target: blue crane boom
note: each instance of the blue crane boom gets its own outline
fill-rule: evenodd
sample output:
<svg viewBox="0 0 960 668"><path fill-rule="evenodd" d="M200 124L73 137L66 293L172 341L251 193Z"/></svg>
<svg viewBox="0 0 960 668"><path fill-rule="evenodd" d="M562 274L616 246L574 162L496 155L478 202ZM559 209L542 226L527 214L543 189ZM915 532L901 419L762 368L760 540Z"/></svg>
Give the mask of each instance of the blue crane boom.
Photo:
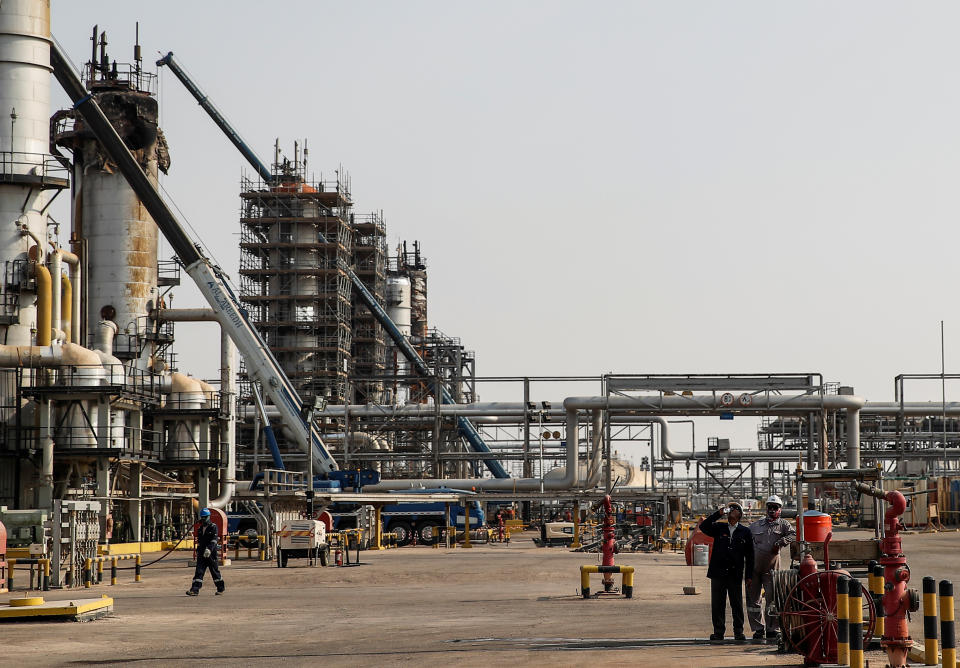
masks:
<svg viewBox="0 0 960 668"><path fill-rule="evenodd" d="M157 66L168 66L211 118L237 148L266 183L273 184L276 179L220 112L216 108L195 82L184 72L175 59L171 51L157 62ZM416 373L424 378L432 378L430 369L373 295L348 265L343 267L361 300L411 365ZM460 432L475 452L492 453L470 420L458 416L457 423ZM498 459L490 458L483 461L494 478L506 478L510 477ZM438 402L447 405L456 403L445 385L441 383ZM326 243L325 238L318 231L318 241Z"/></svg>

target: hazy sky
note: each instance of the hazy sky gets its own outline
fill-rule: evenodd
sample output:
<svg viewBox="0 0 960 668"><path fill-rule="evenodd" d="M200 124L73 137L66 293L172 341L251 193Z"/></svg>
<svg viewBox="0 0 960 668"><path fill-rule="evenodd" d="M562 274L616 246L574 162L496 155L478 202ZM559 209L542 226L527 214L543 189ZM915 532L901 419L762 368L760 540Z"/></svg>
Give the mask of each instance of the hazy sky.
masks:
<svg viewBox="0 0 960 668"><path fill-rule="evenodd" d="M940 371L939 321L945 319L947 371L959 370L954 299L960 201L960 88L958 81L960 5L950 2L484 2L108 2L53 0L53 32L77 64L88 59L91 25L107 30L111 56L130 61L136 20L147 62L170 49L265 160L277 136L290 152L294 140L309 139L311 170L330 174L341 165L350 173L357 212L384 210L390 241L419 239L429 262L430 323L477 351L479 375L650 373L820 372L873 400L891 400L894 374ZM169 72L161 77L162 126L170 144L172 169L163 182L204 242L235 278L238 262L239 177L248 166ZM214 377L216 338L210 330L207 345L178 346L182 369ZM202 303L191 285L176 290L175 307ZM940 400L939 384L907 397Z"/></svg>

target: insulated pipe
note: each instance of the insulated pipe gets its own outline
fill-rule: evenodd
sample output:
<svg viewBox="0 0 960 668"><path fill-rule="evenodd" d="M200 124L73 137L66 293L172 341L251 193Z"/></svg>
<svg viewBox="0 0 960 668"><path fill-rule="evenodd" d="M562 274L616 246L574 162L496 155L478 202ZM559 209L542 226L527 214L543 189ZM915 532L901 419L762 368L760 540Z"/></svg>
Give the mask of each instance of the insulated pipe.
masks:
<svg viewBox="0 0 960 668"><path fill-rule="evenodd" d="M774 396L752 396L748 407L742 407L743 412L755 412L779 414L805 413L812 409L846 410L848 431L847 446L848 468L859 468L859 413L866 402L861 398L851 395L814 396L810 395ZM734 411L733 406L722 404L722 398L709 396L697 397L572 397L564 400L564 407L569 408L644 411L656 406L663 410L673 410L682 406L694 413L703 412L709 413ZM665 447L663 456L667 459L696 459L694 453L674 453ZM742 461L750 461L750 457L744 457ZM763 461L759 458L754 461Z"/></svg>
<svg viewBox="0 0 960 668"><path fill-rule="evenodd" d="M62 296L61 299L61 326L65 328L65 340L72 343L72 314L73 292L72 283L68 276L63 275L61 279Z"/></svg>
<svg viewBox="0 0 960 668"><path fill-rule="evenodd" d="M860 469L860 410L847 409L846 414L846 446L847 468L852 469Z"/></svg>
<svg viewBox="0 0 960 668"><path fill-rule="evenodd" d="M62 256L56 250L48 255L49 270L51 278L51 325L52 329L58 331L62 330L62 326L61 322L62 316Z"/></svg>
<svg viewBox="0 0 960 668"><path fill-rule="evenodd" d="M69 276L66 280L72 287L72 301L70 305L70 310L69 317L63 316L63 320L69 320L70 324L70 329L68 333L70 342L80 344L80 318L81 296L81 263L78 255L62 249L57 249L62 257L62 261L68 265Z"/></svg>
<svg viewBox="0 0 960 668"><path fill-rule="evenodd" d="M108 355L113 355L113 345L115 336L118 331L118 325L112 321L104 320L99 322L97 332L95 348L100 351Z"/></svg>
<svg viewBox="0 0 960 668"><path fill-rule="evenodd" d="M365 492L384 492L393 490L441 487L449 487L455 489L516 492L525 491L560 490L572 488L577 479L578 465L578 440L577 435L579 428L577 410L567 410L567 435L566 469L563 478L552 480L533 478L506 479L502 478L484 479L473 478L463 479L411 479L382 481L375 485L363 486Z"/></svg>
<svg viewBox="0 0 960 668"><path fill-rule="evenodd" d="M51 321L52 307L51 298L52 284L50 273L43 264L37 262L32 265L34 275L36 279L37 301L37 324L36 340L37 346L42 347L51 345L52 326Z"/></svg>
<svg viewBox="0 0 960 668"><path fill-rule="evenodd" d="M209 508L223 508L229 503L236 488L235 468L236 464L236 415L234 399L236 395L236 377L235 373L237 350L231 338L212 309L194 308L192 309L158 309L151 312L150 317L158 321L183 322L217 322L220 327L221 337L221 358L220 363L222 400L226 401L228 406L227 431L227 462L224 478L221 485L221 495L209 501Z"/></svg>

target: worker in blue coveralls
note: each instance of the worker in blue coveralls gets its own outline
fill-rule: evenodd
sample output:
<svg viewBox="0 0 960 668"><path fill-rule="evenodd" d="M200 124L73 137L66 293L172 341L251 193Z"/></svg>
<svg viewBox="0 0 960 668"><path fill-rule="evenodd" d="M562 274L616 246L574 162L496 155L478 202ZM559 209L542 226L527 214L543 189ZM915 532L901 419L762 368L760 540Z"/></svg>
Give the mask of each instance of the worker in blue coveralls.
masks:
<svg viewBox="0 0 960 668"><path fill-rule="evenodd" d="M218 527L211 521L211 514L209 508L203 508L200 512L200 520L196 535L196 567L191 587L186 593L189 596L198 596L206 570L209 569L216 588L216 596L224 593L225 586L218 565L219 540Z"/></svg>

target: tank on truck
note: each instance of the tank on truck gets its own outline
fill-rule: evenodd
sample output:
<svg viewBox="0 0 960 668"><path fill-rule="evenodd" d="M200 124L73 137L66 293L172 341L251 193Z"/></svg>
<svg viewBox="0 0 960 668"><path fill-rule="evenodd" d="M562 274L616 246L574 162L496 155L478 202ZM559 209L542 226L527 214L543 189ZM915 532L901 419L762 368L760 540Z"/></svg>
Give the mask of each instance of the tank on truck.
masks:
<svg viewBox="0 0 960 668"><path fill-rule="evenodd" d="M156 62L156 66L167 66L194 97L201 106L267 184L273 184L275 179L268 169L198 86L179 65L171 51ZM421 378L429 379L433 376L428 366L402 333L373 295L349 267L344 267L353 286L362 301ZM466 417L457 416L457 424L461 433L475 452L492 453L474 426ZM482 460L495 478L506 478L510 477L498 459L491 458ZM434 397L440 403L448 405L456 403L446 386L440 383L440 397ZM325 243L324 236L318 232L319 242Z"/></svg>
<svg viewBox="0 0 960 668"><path fill-rule="evenodd" d="M249 322L244 311L219 268L211 263L192 240L149 180L91 94L84 87L54 39L50 49L51 66L57 79L88 126L144 205L211 307L244 358L248 373L255 382L259 382L280 413L284 425L288 427L302 450L312 456L315 472L325 473L337 470L338 466L320 438L302 417L303 402L258 332Z"/></svg>

